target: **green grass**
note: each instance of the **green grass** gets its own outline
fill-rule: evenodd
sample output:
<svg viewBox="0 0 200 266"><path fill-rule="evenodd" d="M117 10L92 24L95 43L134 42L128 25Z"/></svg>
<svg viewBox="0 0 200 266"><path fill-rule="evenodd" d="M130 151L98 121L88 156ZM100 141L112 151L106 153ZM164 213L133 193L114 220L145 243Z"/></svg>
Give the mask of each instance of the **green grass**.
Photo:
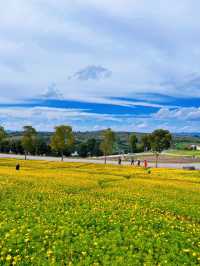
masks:
<svg viewBox="0 0 200 266"><path fill-rule="evenodd" d="M0 160L0 265L132 265L200 265L200 171L188 171L179 170L152 169L150 173L146 169L138 168L84 164L21 161L22 170L18 172L15 171L16 160Z"/></svg>
<svg viewBox="0 0 200 266"><path fill-rule="evenodd" d="M193 156L200 157L200 151L194 150L168 150L170 151L166 151L165 154L170 155L185 156Z"/></svg>

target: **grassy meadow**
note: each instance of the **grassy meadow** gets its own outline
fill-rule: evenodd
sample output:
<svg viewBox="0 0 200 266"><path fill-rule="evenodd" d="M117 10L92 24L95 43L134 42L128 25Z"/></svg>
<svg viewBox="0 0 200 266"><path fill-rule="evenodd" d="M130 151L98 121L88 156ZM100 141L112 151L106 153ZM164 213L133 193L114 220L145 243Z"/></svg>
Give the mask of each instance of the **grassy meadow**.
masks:
<svg viewBox="0 0 200 266"><path fill-rule="evenodd" d="M16 160L1 159L0 164L0 265L149 265L200 265L200 171L192 171L157 169L148 170L133 167L72 163L24 161L20 161L21 171L15 171Z"/></svg>
<svg viewBox="0 0 200 266"><path fill-rule="evenodd" d="M181 156L192 156L190 157L194 156L198 158L200 158L200 151L198 150L180 150L176 149L178 150L170 150L164 153L168 155Z"/></svg>

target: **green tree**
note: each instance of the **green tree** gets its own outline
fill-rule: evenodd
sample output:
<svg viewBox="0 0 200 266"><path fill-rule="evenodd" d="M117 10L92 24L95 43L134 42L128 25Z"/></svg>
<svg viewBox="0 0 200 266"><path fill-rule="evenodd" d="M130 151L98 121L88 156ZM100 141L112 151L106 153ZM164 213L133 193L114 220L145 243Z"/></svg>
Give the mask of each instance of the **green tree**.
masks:
<svg viewBox="0 0 200 266"><path fill-rule="evenodd" d="M84 142L80 144L78 148L78 153L80 157L85 158L88 156L88 147L87 143L84 143Z"/></svg>
<svg viewBox="0 0 200 266"><path fill-rule="evenodd" d="M5 127L0 126L0 150L2 150L2 146L4 141L7 136L7 134L4 128Z"/></svg>
<svg viewBox="0 0 200 266"><path fill-rule="evenodd" d="M91 138L87 140L87 145L88 155L93 156L95 155L95 151L97 143L97 142L95 138Z"/></svg>
<svg viewBox="0 0 200 266"><path fill-rule="evenodd" d="M137 151L137 144L138 140L136 135L135 134L131 134L129 138L129 144L131 152L134 153Z"/></svg>
<svg viewBox="0 0 200 266"><path fill-rule="evenodd" d="M149 134L146 134L141 137L141 142L143 149L143 151L149 151L151 149L150 136Z"/></svg>
<svg viewBox="0 0 200 266"><path fill-rule="evenodd" d="M19 139L11 139L10 144L10 149L13 153L18 154L24 154L24 151L21 140Z"/></svg>
<svg viewBox="0 0 200 266"><path fill-rule="evenodd" d="M55 151L61 154L61 159L63 162L64 156L64 151L67 149L71 149L74 144L74 137L72 129L72 127L65 125L61 125L56 127L55 128L55 132L52 137L51 140L51 148Z"/></svg>
<svg viewBox="0 0 200 266"><path fill-rule="evenodd" d="M37 155L44 155L48 154L49 150L49 148L46 140L42 137L38 137L36 142L36 146L35 151Z"/></svg>
<svg viewBox="0 0 200 266"><path fill-rule="evenodd" d="M171 144L172 139L172 135L171 134L168 130L158 129L159 130L155 130L150 136L150 142L152 151L155 153L156 159L156 169L158 165L158 160L160 153L164 150L169 148Z"/></svg>
<svg viewBox="0 0 200 266"><path fill-rule="evenodd" d="M31 126L24 126L23 131L24 129L22 139L22 144L24 151L25 157L25 161L27 158L27 154L30 153L34 153L36 147L37 137L37 131Z"/></svg>
<svg viewBox="0 0 200 266"><path fill-rule="evenodd" d="M102 141L100 145L100 148L104 155L105 161L105 165L107 161L107 155L111 154L113 150L114 142L115 144L116 138L115 133L110 129L106 129L108 130L103 131L102 136Z"/></svg>
<svg viewBox="0 0 200 266"><path fill-rule="evenodd" d="M102 154L101 150L100 149L100 141L95 139L96 138L90 138L87 140L88 154L88 155L93 156L101 156Z"/></svg>
<svg viewBox="0 0 200 266"><path fill-rule="evenodd" d="M4 128L5 127L0 126L0 142L2 142L7 136L7 134Z"/></svg>

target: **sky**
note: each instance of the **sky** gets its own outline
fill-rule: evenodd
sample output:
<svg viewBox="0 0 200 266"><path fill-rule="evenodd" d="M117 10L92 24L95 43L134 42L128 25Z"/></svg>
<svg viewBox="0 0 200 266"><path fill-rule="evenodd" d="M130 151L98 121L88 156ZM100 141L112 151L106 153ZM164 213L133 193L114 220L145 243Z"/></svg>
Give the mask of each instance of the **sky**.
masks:
<svg viewBox="0 0 200 266"><path fill-rule="evenodd" d="M175 132L200 132L200 21L199 16L200 4L199 0L139 0L58 0L8 0L1 3L0 14L0 124L10 130L19 130L25 125L31 125L41 131L52 131L55 126L62 124L71 125L75 131L100 130L110 127L117 131L129 131L150 132L158 128L163 128Z"/></svg>

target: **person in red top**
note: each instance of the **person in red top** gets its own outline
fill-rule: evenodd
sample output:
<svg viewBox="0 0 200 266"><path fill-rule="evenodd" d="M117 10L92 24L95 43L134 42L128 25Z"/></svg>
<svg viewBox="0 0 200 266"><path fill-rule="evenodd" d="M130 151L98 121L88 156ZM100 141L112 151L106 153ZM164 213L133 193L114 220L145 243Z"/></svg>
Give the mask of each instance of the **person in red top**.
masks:
<svg viewBox="0 0 200 266"><path fill-rule="evenodd" d="M144 168L147 168L148 166L147 160L144 160Z"/></svg>

